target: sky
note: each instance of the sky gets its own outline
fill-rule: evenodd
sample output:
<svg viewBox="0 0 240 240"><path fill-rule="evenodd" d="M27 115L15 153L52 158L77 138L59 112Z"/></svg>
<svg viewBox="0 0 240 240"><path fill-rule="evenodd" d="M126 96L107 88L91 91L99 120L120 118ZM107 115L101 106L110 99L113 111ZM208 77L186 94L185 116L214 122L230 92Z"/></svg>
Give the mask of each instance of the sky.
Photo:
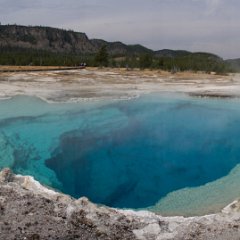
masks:
<svg viewBox="0 0 240 240"><path fill-rule="evenodd" d="M225 59L230 58L240 58L240 0L0 0L0 20L1 24L37 25L64 28L86 33L89 38L98 38L110 41L121 41L128 44L134 44L138 43L154 50L167 49L180 49L192 51L203 51L215 53Z"/></svg>

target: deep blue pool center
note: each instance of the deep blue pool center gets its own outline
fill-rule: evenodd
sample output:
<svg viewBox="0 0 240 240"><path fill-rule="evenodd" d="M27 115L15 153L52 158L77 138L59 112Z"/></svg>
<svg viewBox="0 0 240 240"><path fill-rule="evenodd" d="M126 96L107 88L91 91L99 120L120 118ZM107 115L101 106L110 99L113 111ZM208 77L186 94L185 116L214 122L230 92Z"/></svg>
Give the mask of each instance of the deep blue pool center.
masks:
<svg viewBox="0 0 240 240"><path fill-rule="evenodd" d="M240 160L240 100L204 99L190 97L182 95L169 95L150 94L128 101L104 101L84 103L63 103L49 104L37 98L20 96L7 100L0 101L0 167L10 167L18 173L32 175L42 183L57 189L76 198L87 196L91 201L112 207L141 209L146 208L168 214L194 214L206 209L210 212L233 200L240 194L236 188L240 183L240 178L236 177L239 172L238 167Z"/></svg>

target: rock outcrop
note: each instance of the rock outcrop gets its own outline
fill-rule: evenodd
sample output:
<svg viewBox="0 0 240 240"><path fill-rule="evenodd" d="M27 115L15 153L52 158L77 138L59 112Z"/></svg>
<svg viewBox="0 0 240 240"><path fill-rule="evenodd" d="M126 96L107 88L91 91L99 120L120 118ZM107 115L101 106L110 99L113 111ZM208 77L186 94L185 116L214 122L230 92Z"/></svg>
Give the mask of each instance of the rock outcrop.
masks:
<svg viewBox="0 0 240 240"><path fill-rule="evenodd" d="M153 53L153 51L147 48L140 45L127 45L123 43L119 42L108 42L103 40L97 39L89 39L85 33L70 31L72 30L66 30L48 27L34 26L4 25L0 25L0 48L18 48L36 50L42 50L51 52L66 53L89 54L93 54L97 52L102 46L106 46L109 53L113 55L125 55L128 53L134 54L149 53Z"/></svg>
<svg viewBox="0 0 240 240"><path fill-rule="evenodd" d="M119 210L93 204L87 198L74 199L68 196L54 191L43 186L31 177L18 175L13 174L10 169L5 169L0 172L0 239L24 239L28 240L49 239L59 239L63 240L78 239L111 239L115 240L118 239L131 240L138 239L143 240L186 239L215 239L239 239L240 233L240 203L237 201L228 206L220 213L206 216L186 218L182 217L165 217L146 211Z"/></svg>

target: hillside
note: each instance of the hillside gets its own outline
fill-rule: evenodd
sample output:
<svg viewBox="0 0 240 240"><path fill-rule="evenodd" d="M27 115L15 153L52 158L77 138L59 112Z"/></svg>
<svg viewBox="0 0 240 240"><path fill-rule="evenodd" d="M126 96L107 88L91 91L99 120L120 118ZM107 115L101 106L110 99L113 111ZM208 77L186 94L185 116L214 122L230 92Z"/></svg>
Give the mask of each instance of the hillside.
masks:
<svg viewBox="0 0 240 240"><path fill-rule="evenodd" d="M161 50L155 51L155 56L160 57L180 57L187 56L191 54L191 52L183 50L176 50L165 49Z"/></svg>
<svg viewBox="0 0 240 240"><path fill-rule="evenodd" d="M193 53L183 50L174 50L166 49L155 51L138 44L132 45L128 45L121 42L110 42L99 39L91 39L84 33L48 27L36 26L0 25L0 65L32 65L73 66L78 65L82 62L86 62L91 66L97 66L101 65L113 67L123 67L127 66L131 68L139 67L142 68L157 68L170 71L181 71L190 70L211 72L209 71L224 72L229 71L229 64L227 64L219 57L210 53ZM104 47L106 47L107 54L105 58L104 64L96 60L96 54Z"/></svg>
<svg viewBox="0 0 240 240"><path fill-rule="evenodd" d="M236 59L229 59L225 61L229 66L232 70L232 71L236 72L240 72L240 58Z"/></svg>
<svg viewBox="0 0 240 240"><path fill-rule="evenodd" d="M71 53L71 52L85 54L93 54L97 52L102 46L106 45L109 53L113 55L124 55L131 52L131 53L135 54L152 52L152 50L146 48L140 45L131 45L129 46L120 42L109 42L102 40L98 39L94 39L90 40L85 33L76 32L69 30L70 31L55 28L47 27L30 27L14 25L0 25L0 46L1 48L5 47L30 49L50 51L50 52Z"/></svg>

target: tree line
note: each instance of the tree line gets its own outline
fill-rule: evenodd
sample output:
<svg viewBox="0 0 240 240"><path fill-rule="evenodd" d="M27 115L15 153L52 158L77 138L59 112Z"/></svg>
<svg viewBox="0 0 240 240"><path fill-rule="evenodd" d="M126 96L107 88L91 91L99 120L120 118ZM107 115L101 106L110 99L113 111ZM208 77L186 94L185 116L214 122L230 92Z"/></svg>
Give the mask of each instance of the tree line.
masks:
<svg viewBox="0 0 240 240"><path fill-rule="evenodd" d="M119 58L114 58L108 55L106 46L105 46L100 49L95 58L95 65L100 66L123 67L129 68L152 69L158 69L175 72L180 71L203 71L208 73L213 72L221 74L234 71L233 70L230 65L217 56L207 53L189 53L181 56L163 56L159 57L152 54L148 53L137 55L128 55L124 57L117 60Z"/></svg>
<svg viewBox="0 0 240 240"><path fill-rule="evenodd" d="M138 68L143 69L147 68L152 69L158 69L175 72L176 71L198 71L224 73L232 71L231 67L221 59L213 55L205 53L193 53L181 56L172 57L168 56L164 56L158 57L153 54L148 53L135 55L128 54L123 56L114 56L108 53L107 46L103 46L96 54L83 54L71 52L67 53L51 52L42 50L17 48L11 47L0 47L0 65L23 65L46 66L77 66L85 62L88 66L105 67L115 67Z"/></svg>

